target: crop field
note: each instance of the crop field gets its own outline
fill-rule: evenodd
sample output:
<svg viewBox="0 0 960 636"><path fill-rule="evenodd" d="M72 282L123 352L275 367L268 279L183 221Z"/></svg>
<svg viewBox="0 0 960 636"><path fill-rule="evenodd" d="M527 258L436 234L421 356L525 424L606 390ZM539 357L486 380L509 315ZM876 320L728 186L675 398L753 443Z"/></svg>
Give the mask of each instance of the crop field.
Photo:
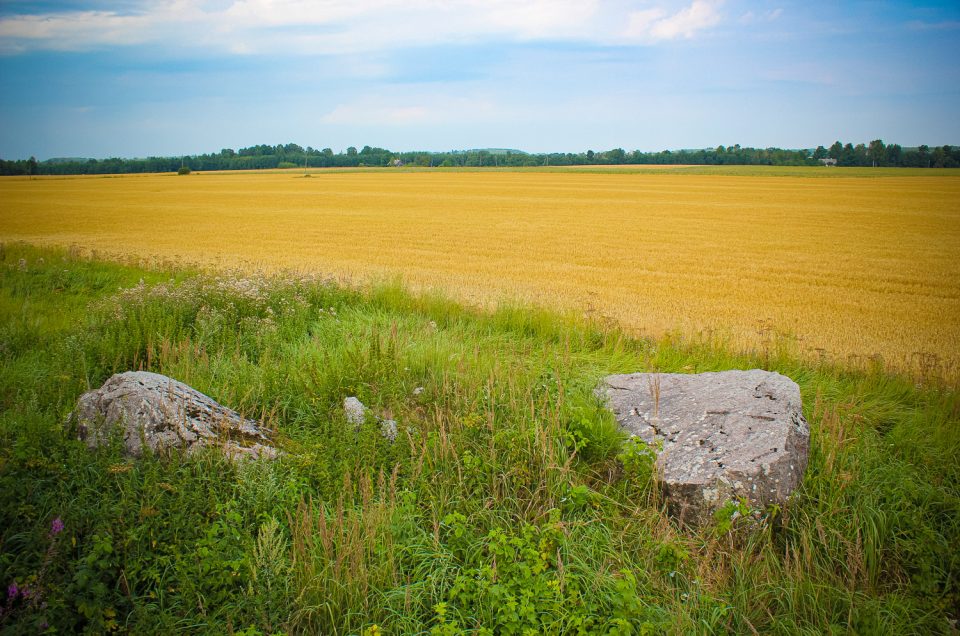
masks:
<svg viewBox="0 0 960 636"><path fill-rule="evenodd" d="M103 254L192 263L218 268L310 270L359 281L398 276L417 290L440 289L457 298L484 305L516 300L584 313L620 324L635 334L658 336L668 333L715 338L741 349L787 345L802 357L862 365L870 359L902 371L934 372L955 382L960 368L960 178L926 172L884 171L869 179L870 170L736 168L587 171L376 171L261 173L127 176L111 178L6 178L0 181L0 240L77 246Z"/></svg>

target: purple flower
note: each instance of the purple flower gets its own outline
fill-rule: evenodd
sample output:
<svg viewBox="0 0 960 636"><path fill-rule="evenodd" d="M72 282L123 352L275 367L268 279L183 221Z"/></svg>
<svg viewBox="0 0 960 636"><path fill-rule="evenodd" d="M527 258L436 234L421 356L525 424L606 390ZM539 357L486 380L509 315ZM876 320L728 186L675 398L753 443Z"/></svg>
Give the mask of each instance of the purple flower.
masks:
<svg viewBox="0 0 960 636"><path fill-rule="evenodd" d="M7 594L9 599L15 599L19 593L19 589L15 581L8 586Z"/></svg>
<svg viewBox="0 0 960 636"><path fill-rule="evenodd" d="M50 535L55 536L61 532L64 528L64 525L60 517L56 517L51 524Z"/></svg>

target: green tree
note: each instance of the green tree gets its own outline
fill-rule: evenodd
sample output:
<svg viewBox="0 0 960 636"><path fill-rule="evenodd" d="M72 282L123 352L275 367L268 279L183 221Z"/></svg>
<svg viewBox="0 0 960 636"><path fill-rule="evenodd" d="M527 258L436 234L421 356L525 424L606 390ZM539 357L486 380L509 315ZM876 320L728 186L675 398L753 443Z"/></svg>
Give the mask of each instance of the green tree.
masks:
<svg viewBox="0 0 960 636"><path fill-rule="evenodd" d="M866 145L861 143L856 145L854 149L854 163L850 165L863 166L868 165L867 150Z"/></svg>
<svg viewBox="0 0 960 636"><path fill-rule="evenodd" d="M932 165L936 168L944 168L949 154L949 146L944 146L942 147L935 147L932 154Z"/></svg>
<svg viewBox="0 0 960 636"><path fill-rule="evenodd" d="M843 146L838 163L839 166L853 166L857 165L856 160L856 154L853 146L850 142Z"/></svg>
<svg viewBox="0 0 960 636"><path fill-rule="evenodd" d="M615 148L604 153L604 156L607 162L613 164L623 164L625 161L626 155L625 151L621 148Z"/></svg>
<svg viewBox="0 0 960 636"><path fill-rule="evenodd" d="M891 144L886 147L886 153L885 161L888 166L900 166L902 163L902 147L898 144Z"/></svg>
<svg viewBox="0 0 960 636"><path fill-rule="evenodd" d="M883 141L879 139L871 141L867 150L867 156L873 167L876 167L885 163L886 155L886 147Z"/></svg>

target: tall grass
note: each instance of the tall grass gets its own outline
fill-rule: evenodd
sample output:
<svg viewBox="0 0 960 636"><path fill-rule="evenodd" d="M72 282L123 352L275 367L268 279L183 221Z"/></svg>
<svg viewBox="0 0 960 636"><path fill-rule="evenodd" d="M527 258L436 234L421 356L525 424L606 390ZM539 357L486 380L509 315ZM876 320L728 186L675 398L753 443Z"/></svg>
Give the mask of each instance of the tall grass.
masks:
<svg viewBox="0 0 960 636"><path fill-rule="evenodd" d="M960 522L960 402L954 390L914 384L878 370L856 372L795 360L775 342L755 357L733 355L714 342L643 341L583 319L516 307L480 313L436 295L412 296L395 284L358 292L321 279L289 275L242 278L87 261L67 252L5 245L0 267L0 581L18 588L0 608L0 627L8 632L259 633L395 634L408 633L950 633L958 614ZM812 434L808 473L791 503L762 522L724 520L700 530L680 528L664 512L641 449L627 446L592 391L606 373L648 370L687 372L758 366L785 373L800 383ZM80 393L120 371L140 368L171 375L266 423L284 452L279 460L233 463L211 452L124 460L121 443L89 452L63 422ZM399 421L399 437L391 445L371 422L357 430L342 415L342 399L355 394L376 413Z"/></svg>

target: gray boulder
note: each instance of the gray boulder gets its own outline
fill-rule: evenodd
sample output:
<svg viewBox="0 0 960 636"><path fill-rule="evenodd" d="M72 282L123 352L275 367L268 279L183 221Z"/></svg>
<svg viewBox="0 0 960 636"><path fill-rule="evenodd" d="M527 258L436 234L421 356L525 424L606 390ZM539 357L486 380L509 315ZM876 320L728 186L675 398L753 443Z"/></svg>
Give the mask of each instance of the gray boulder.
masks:
<svg viewBox="0 0 960 636"><path fill-rule="evenodd" d="M257 422L243 417L183 383L156 373L137 371L117 374L108 379L101 388L82 394L69 418L77 424L81 438L92 448L105 442L116 427L121 427L127 455L140 456L145 445L155 452L177 447L189 451L203 446L218 445L231 457L275 457L277 453Z"/></svg>
<svg viewBox="0 0 960 636"><path fill-rule="evenodd" d="M800 392L797 384L783 375L761 370L692 374L663 374L641 373L607 376L599 390L622 428L656 448L658 476L671 514L686 523L696 525L709 521L713 512L728 502L744 498L753 508L761 510L772 504L782 504L800 483L807 464L809 444L809 428L803 416Z"/></svg>
<svg viewBox="0 0 960 636"><path fill-rule="evenodd" d="M343 403L345 416L348 423L358 427L362 425L366 418L367 407L356 397L351 396L345 398Z"/></svg>

